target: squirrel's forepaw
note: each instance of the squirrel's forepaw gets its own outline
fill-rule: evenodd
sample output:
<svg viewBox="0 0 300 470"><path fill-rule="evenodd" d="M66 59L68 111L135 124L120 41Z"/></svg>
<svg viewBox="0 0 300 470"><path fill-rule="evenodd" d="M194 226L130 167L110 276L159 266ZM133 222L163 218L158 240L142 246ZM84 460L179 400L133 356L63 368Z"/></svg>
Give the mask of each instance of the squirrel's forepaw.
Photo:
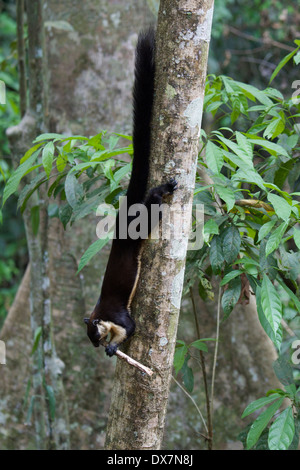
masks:
<svg viewBox="0 0 300 470"><path fill-rule="evenodd" d="M106 354L110 357L111 357L116 354L117 348L118 350L118 345L116 344L108 344L105 349Z"/></svg>
<svg viewBox="0 0 300 470"><path fill-rule="evenodd" d="M170 194L174 194L172 193L178 188L178 184L176 180L174 179L176 178L173 178L169 180L167 184L168 191Z"/></svg>

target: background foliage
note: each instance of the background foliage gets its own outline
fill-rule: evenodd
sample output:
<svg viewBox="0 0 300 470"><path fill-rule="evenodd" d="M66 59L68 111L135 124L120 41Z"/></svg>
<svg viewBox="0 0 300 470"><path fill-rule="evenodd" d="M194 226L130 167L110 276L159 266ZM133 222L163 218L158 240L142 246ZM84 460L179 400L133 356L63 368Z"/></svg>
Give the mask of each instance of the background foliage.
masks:
<svg viewBox="0 0 300 470"><path fill-rule="evenodd" d="M14 2L0 2L0 80L4 81L6 85L6 105L0 105L0 165L1 169L0 180L0 196L3 192L4 184L6 179L10 176L12 169L10 151L7 138L5 133L7 128L18 123L20 118L19 111L18 78L17 66L16 31L15 6ZM20 280L27 262L27 255L25 235L22 220L19 213L16 212L16 203L17 199L14 195L0 214L0 217L3 222L0 226L0 250L1 254L0 261L0 329L13 300Z"/></svg>

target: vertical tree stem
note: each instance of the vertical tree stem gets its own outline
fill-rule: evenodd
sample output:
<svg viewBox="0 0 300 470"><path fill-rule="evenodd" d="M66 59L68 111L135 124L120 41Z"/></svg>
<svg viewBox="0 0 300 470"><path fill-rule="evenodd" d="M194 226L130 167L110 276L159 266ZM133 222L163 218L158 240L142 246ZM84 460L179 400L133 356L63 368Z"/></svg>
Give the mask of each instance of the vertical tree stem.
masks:
<svg viewBox="0 0 300 470"><path fill-rule="evenodd" d="M206 368L204 355L203 351L199 350L199 354L203 378L205 394L206 402L207 415L208 431L208 440L207 442L209 450L212 450L213 440L213 432L211 414L210 398L208 388ZM200 329L195 302L193 291L193 287L190 287L190 294L192 302L193 311L197 334L198 339L201 339Z"/></svg>
<svg viewBox="0 0 300 470"><path fill-rule="evenodd" d="M221 294L222 288L219 284L218 293L217 315L216 341L216 342L214 354L214 359L212 373L211 395L210 404L211 402L211 415L212 415L211 420L213 423L213 414L214 410L213 406L214 402L214 393L215 377L217 360L218 350L219 338L220 322L221 300Z"/></svg>
<svg viewBox="0 0 300 470"><path fill-rule="evenodd" d="M64 405L64 392L61 377L61 369L64 365L58 358L55 350L52 319L49 266L48 237L49 226L48 209L48 200L46 188L40 188L39 195L31 198L24 213L24 219L31 265L31 323L33 335L38 327L42 327L42 335L33 358L33 395L39 398L34 401L34 412L37 444L38 448L47 449L66 448L68 441L68 422L67 409ZM29 109L24 119L31 117L34 137L45 130L45 108L47 104L47 82L45 74L47 64L45 51L44 10L44 0L26 0L26 5L28 25L28 59L29 85ZM32 231L30 210L35 206L39 207L39 231L36 236ZM56 413L59 407L63 407L59 424L56 425ZM54 396L56 400L56 407L54 408Z"/></svg>
<svg viewBox="0 0 300 470"><path fill-rule="evenodd" d="M203 423L206 432L208 435L208 428L206 424L205 420L197 404L193 398L181 384L176 380L174 376L171 377L178 386L190 399L193 403L195 407L196 408L201 420ZM206 438L207 440L207 435Z"/></svg>

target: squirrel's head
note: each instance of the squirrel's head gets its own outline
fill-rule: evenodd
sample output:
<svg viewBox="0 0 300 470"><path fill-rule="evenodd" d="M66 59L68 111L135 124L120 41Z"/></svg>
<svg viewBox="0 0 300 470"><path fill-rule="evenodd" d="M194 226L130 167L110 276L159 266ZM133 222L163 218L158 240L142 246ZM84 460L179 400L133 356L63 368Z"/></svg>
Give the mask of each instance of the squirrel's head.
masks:
<svg viewBox="0 0 300 470"><path fill-rule="evenodd" d="M87 334L92 343L95 347L99 347L100 343L100 341L106 338L109 332L109 331L105 323L100 320L96 319L88 318L84 318L84 322L86 323L87 327Z"/></svg>

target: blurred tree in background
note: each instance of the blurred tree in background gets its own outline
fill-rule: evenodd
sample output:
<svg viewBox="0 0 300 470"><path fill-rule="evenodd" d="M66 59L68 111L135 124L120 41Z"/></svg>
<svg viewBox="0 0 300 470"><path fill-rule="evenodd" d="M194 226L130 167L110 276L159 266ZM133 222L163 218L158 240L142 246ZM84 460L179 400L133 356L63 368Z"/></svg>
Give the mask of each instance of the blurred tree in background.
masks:
<svg viewBox="0 0 300 470"><path fill-rule="evenodd" d="M16 21L16 6L14 1L0 1L0 80L4 81L6 85L6 105L0 105L1 120L0 121L0 164L1 168L0 181L0 196L3 192L4 180L9 177L12 166L9 146L7 138L5 133L7 128L18 123L20 119L19 104L17 58ZM0 227L0 329L13 300L28 260L27 253L25 235L22 219L16 209L17 198L12 198L1 214L1 218L4 222Z"/></svg>

